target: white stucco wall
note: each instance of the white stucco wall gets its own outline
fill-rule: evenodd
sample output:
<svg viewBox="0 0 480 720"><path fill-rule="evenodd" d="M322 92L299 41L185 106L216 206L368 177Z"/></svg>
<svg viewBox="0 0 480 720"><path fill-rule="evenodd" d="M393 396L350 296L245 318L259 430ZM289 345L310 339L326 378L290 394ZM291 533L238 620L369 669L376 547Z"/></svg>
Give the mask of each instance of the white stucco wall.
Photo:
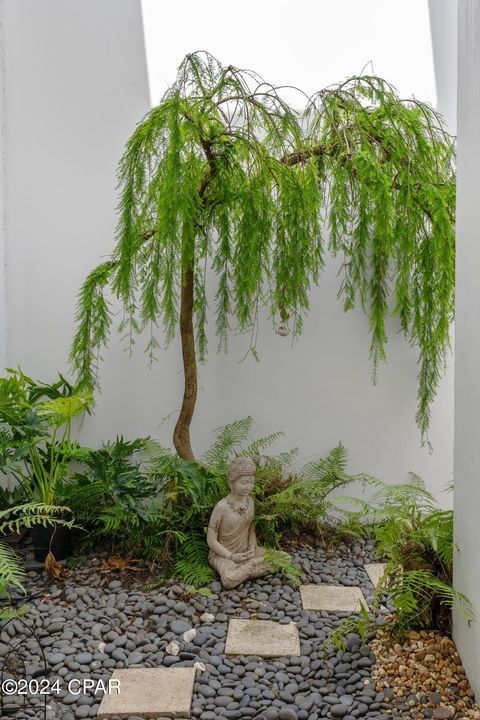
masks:
<svg viewBox="0 0 480 720"><path fill-rule="evenodd" d="M246 0L226 11L224 0L208 0L208 5L194 0L184 0L180 3L167 3L156 0L142 0L142 8L152 102L156 103L175 76L177 67L186 54L195 50L207 50L226 65L253 69L270 83L300 88L309 95L329 85L361 72L378 74L394 85L402 97L415 96L431 103L436 104L435 74L431 43L428 0L404 0L400 2L380 0L295 0L294 6L290 0ZM304 98L284 87L281 95L294 105L304 107ZM431 0L440 4L451 0ZM181 32L171 31L181 27Z"/></svg>
<svg viewBox="0 0 480 720"><path fill-rule="evenodd" d="M479 368L480 346L480 286L479 279L480 257L480 208L479 199L480 175L480 8L476 0L459 0L458 108L458 165L456 306L455 369L455 441L454 458L455 480L455 540L458 545L454 568L455 586L469 597L476 608L477 619L480 620L480 558L478 550L478 525L480 505L480 385ZM480 692L480 621L469 625L458 614L455 618L454 633L468 677L478 696Z"/></svg>
<svg viewBox="0 0 480 720"><path fill-rule="evenodd" d="M5 66L4 21L4 6L0 2L0 368L3 368L7 363L6 336L7 297L6 290L6 222L5 207L6 185L6 146L5 123Z"/></svg>
<svg viewBox="0 0 480 720"><path fill-rule="evenodd" d="M20 365L36 378L52 379L57 369L67 371L66 358L73 331L74 300L85 274L112 248L115 223L115 168L124 142L148 106L148 91L139 7L137 0L2 0L5 8L7 191L6 195L8 323L8 365ZM248 346L248 337L233 338L229 356L215 355L215 341L211 344L208 364L200 370L198 407L192 430L193 445L199 455L213 437L213 429L230 420L252 414L257 435L280 429L286 432L285 441L277 444L278 450L299 445L301 460L320 456L341 440L349 450L351 471L365 471L391 482L406 480L410 469L422 475L430 488L440 493L452 476L453 392L451 370L442 383L432 413L432 455L419 446L419 435L414 420L416 404L416 354L397 332L399 324L392 322L388 365L380 369L378 387L370 383L368 321L359 311L345 315L337 298L337 267L330 264L312 295L312 309L302 337L292 348L289 339L276 336L267 321L262 322L259 346L261 363L249 358L239 364ZM121 433L129 437L150 434L169 444L182 392L180 353L176 342L149 371L139 340L135 357L130 360L114 334L102 368L102 390L94 417L84 419L81 439L92 445ZM442 494L441 503L448 505L451 498Z"/></svg>
<svg viewBox="0 0 480 720"><path fill-rule="evenodd" d="M456 134L457 112L457 27L458 5L457 0L429 0L429 10L437 94L437 107L444 117L452 134Z"/></svg>

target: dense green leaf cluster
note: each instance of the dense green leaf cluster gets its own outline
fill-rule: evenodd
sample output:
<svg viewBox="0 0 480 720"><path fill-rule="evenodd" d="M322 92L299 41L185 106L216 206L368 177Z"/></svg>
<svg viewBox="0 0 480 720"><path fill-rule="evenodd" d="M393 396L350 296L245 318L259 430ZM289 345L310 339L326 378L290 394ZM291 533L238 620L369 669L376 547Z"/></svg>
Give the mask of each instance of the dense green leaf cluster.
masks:
<svg viewBox="0 0 480 720"><path fill-rule="evenodd" d="M3 601L10 598L11 590L14 588L23 592L24 587L22 582L26 574L21 564L20 559L9 545L0 541L0 599Z"/></svg>
<svg viewBox="0 0 480 720"><path fill-rule="evenodd" d="M435 110L417 100L402 100L388 83L375 76L357 76L310 97L303 112L294 111L281 97L279 90L251 72L223 66L206 53L189 54L180 66L177 81L140 123L129 140L119 167L120 205L117 243L110 260L97 267L87 278L79 296L77 331L70 356L82 380L90 386L96 383L100 348L107 343L113 317L106 291L111 288L125 310L124 330L132 343L136 333L151 328L148 350L152 359L159 344L155 331L160 320L167 338L172 338L179 320L179 294L185 270L193 270L196 341L200 359L206 358L207 272L211 265L216 274L215 319L219 347L226 349L229 329L251 332L251 349L255 352L259 307L266 304L274 320L290 323L294 336L299 334L309 305L310 286L317 284L327 250L343 259L340 293L347 311L359 302L369 315L374 378L379 360L385 360L387 338L386 319L391 313L399 317L405 337L419 348L418 423L424 440L429 426L430 406L443 372L449 347L449 328L453 315L454 277L454 146Z"/></svg>
<svg viewBox="0 0 480 720"><path fill-rule="evenodd" d="M475 618L474 609L467 597L453 587L453 510L439 510L435 501L420 477L414 474L410 483L392 485L380 483L380 488L369 501L355 500L360 509L357 516L356 531L371 533L376 541L376 551L386 564L384 575L376 589L373 616L362 614L356 621L356 628L366 632L374 627L374 616L378 610L383 593L387 592L395 610L394 618L389 628L391 636L401 639L407 631L414 629L436 629L450 634L452 618L451 611L453 607L470 622ZM332 638L341 645L345 632L352 631L352 623L348 623Z"/></svg>
<svg viewBox="0 0 480 720"><path fill-rule="evenodd" d="M325 459L307 464L303 470L293 475L285 471L285 465L293 463L297 450L269 456L266 451L283 433L275 433L250 441L252 418L248 417L231 423L219 429L212 445L199 462L188 461L147 439L126 442L121 437L97 450L85 450L82 467L64 487L61 500L71 508L77 522L89 532L87 543L103 541L110 550L135 558L143 557L165 573L183 578L187 583L196 587L210 583L215 577L209 565L206 532L212 511L219 500L228 494L227 467L237 455L246 455L255 460L257 470L254 492L257 534L261 544L270 548L267 554L276 570L294 576L298 574L287 554L280 550L282 538L305 529L317 530L334 503L330 496L332 491L355 481L369 481L367 476L346 474L346 450L341 445L333 449Z"/></svg>
<svg viewBox="0 0 480 720"><path fill-rule="evenodd" d="M80 450L77 442L71 440L72 419L88 411L91 400L90 393L76 393L76 389L61 374L58 381L50 385L35 381L19 370L8 370L9 376L0 379L0 476L9 476L17 481L23 490L25 499L51 504L56 500L58 491L67 475L70 462L78 457Z"/></svg>
<svg viewBox="0 0 480 720"><path fill-rule="evenodd" d="M29 502L0 510L0 536L10 533L19 533L24 529L30 529L37 525L45 526L60 525L70 527L74 524L72 519L65 519L71 515L68 507L57 506L36 502ZM23 580L26 573L22 566L20 558L8 544L0 541L0 600L10 599L12 589L24 592ZM2 619L6 618L2 615Z"/></svg>
<svg viewBox="0 0 480 720"><path fill-rule="evenodd" d="M384 487L375 497L373 502L376 521L374 532L377 543L377 552L388 560L382 586L387 589L396 609L397 616L395 630L398 635L412 628L437 628L443 631L451 632L451 608L454 607L470 621L474 620L474 612L471 604L465 596L453 587L453 511L439 511L432 495L427 491L421 478L414 476L411 483Z"/></svg>

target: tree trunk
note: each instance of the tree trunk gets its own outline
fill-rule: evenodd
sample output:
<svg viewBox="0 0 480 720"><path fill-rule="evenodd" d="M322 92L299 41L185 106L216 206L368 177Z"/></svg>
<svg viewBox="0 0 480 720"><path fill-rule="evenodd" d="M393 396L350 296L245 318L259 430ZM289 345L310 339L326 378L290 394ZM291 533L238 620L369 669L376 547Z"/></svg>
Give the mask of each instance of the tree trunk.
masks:
<svg viewBox="0 0 480 720"><path fill-rule="evenodd" d="M184 395L179 417L174 430L173 442L179 456L186 460L195 460L190 441L190 426L195 407L197 395L197 373L193 319L194 273L192 263L185 271L183 276L181 292L180 317L180 333L182 350L184 374Z"/></svg>
<svg viewBox="0 0 480 720"><path fill-rule="evenodd" d="M174 430L173 439L174 446L179 456L186 460L194 461L195 459L191 446L190 435L190 426L196 404L197 392L197 372L194 329L193 324L194 286L194 248L189 246L189 230L188 225L184 224L182 232L182 267L185 267L182 279L180 313L180 332L184 373L184 393L180 413ZM204 141L203 145L209 166L202 181L199 191L200 204L199 210L205 206L205 193L210 182L216 171L215 160L211 148L211 143Z"/></svg>

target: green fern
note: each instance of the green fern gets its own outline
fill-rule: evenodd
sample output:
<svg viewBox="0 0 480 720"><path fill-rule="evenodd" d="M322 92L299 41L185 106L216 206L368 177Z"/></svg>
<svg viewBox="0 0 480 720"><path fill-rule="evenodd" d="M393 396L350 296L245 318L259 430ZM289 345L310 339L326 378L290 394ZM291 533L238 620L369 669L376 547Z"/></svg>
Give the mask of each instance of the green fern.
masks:
<svg viewBox="0 0 480 720"><path fill-rule="evenodd" d="M435 510L425 517L423 524L423 535L425 539L425 545L431 547L433 551L444 564L448 567L453 567L453 555L454 545L452 540L453 536L454 516L453 511L445 511Z"/></svg>
<svg viewBox="0 0 480 720"><path fill-rule="evenodd" d="M35 502L27 503L0 511L0 532L5 532L20 533L21 529L25 528L29 529L36 525L41 525L45 527L53 525L61 525L69 527L73 526L73 519L67 520L65 516L71 515L71 509L65 506L59 506Z"/></svg>
<svg viewBox="0 0 480 720"><path fill-rule="evenodd" d="M303 469L302 475L307 479L318 480L326 483L330 480L335 484L337 479L345 473L347 461L347 452L345 447L341 443L331 450L327 458L308 463Z"/></svg>
<svg viewBox="0 0 480 720"><path fill-rule="evenodd" d="M140 526L140 519L138 515L132 513L126 512L124 507L118 505L114 505L106 508L98 517L98 522L101 523L103 531L107 534L116 533L128 523L130 527L130 533Z"/></svg>
<svg viewBox="0 0 480 720"><path fill-rule="evenodd" d="M0 511L0 533L20 533L23 528L29 529L36 525L49 526L54 524L72 527L74 521L64 519L71 513L68 507L55 506L34 502L11 507ZM13 586L24 591L22 583L25 574L18 557L8 545L0 542L0 594L9 598L9 587Z"/></svg>
<svg viewBox="0 0 480 720"><path fill-rule="evenodd" d="M269 548L265 550L264 561L271 565L274 573L278 573L288 575L290 575L292 583L296 586L300 585L301 581L300 579L302 574L300 570L293 565L291 556L285 552Z"/></svg>
<svg viewBox="0 0 480 720"><path fill-rule="evenodd" d="M239 454L243 456L248 456L253 459L258 460L262 456L264 451L280 438L284 436L284 432L278 431L253 441L245 448Z"/></svg>
<svg viewBox="0 0 480 720"><path fill-rule="evenodd" d="M330 633L320 645L319 652L326 654L331 646L343 652L347 651L347 636L352 633L358 634L361 642L365 642L368 634L376 629L375 620L375 613L369 612L361 603L359 613L347 618Z"/></svg>
<svg viewBox="0 0 480 720"><path fill-rule="evenodd" d="M25 572L20 563L20 559L16 554L6 543L0 542L0 596L10 598L10 588L14 587L24 592L24 587L22 583L25 576Z"/></svg>
<svg viewBox="0 0 480 720"><path fill-rule="evenodd" d="M284 532L288 529L298 530L312 525L318 528L329 512L338 509L338 502L331 493L352 483L373 484L379 483L376 479L365 474L346 474L347 452L341 444L328 453L327 457L318 461L308 463L297 475L285 475L282 467L273 463L269 467L277 481L269 484L269 478L256 494L258 513L257 524L261 534L267 532L271 538L272 529L267 526L282 528ZM347 514L344 510L343 515Z"/></svg>
<svg viewBox="0 0 480 720"><path fill-rule="evenodd" d="M0 622L5 623L13 619L20 618L26 614L29 610L29 606L25 604L19 607L12 607L4 608L0 609Z"/></svg>
<svg viewBox="0 0 480 720"><path fill-rule="evenodd" d="M453 587L452 573L453 559L453 511L441 511L437 509L433 496L426 488L420 476L412 475L412 482L384 487L374 496L371 509L375 522L373 529L378 554L386 558L387 564L381 587L387 590L396 610L396 617L392 632L400 638L408 629L435 628L449 632L451 628L451 611L453 607L470 621L476 616L470 601Z"/></svg>
<svg viewBox="0 0 480 720"><path fill-rule="evenodd" d="M441 608L455 609L467 622L475 621L475 611L472 604L466 596L458 591L447 581L436 576L432 570L423 569L407 570L399 566L393 561L389 561L385 571L383 585L395 607L396 617L390 628L391 634L400 639L408 630L413 629L439 627L444 630L449 630L449 623L441 620L445 613L440 613Z"/></svg>
<svg viewBox="0 0 480 720"><path fill-rule="evenodd" d="M208 548L204 534L195 531L191 531L186 534L185 540L177 545L177 557L174 568L175 574L182 578L187 584L196 587L208 585L214 580L214 573L208 563Z"/></svg>
<svg viewBox="0 0 480 720"><path fill-rule="evenodd" d="M216 430L217 436L215 441L202 458L202 463L218 468L222 468L226 467L242 444L247 438L252 426L252 418L248 417L243 419L235 421Z"/></svg>

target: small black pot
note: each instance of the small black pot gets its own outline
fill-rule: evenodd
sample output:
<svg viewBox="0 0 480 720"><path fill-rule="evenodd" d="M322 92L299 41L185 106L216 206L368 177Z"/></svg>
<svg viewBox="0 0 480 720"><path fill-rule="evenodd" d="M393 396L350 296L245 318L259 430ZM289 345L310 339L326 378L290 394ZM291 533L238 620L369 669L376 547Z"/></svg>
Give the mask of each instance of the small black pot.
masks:
<svg viewBox="0 0 480 720"><path fill-rule="evenodd" d="M45 526L38 524L31 527L32 540L34 551L34 557L37 562L44 562L50 550L56 559L61 560L67 558L72 554L72 535L71 528L61 525Z"/></svg>

